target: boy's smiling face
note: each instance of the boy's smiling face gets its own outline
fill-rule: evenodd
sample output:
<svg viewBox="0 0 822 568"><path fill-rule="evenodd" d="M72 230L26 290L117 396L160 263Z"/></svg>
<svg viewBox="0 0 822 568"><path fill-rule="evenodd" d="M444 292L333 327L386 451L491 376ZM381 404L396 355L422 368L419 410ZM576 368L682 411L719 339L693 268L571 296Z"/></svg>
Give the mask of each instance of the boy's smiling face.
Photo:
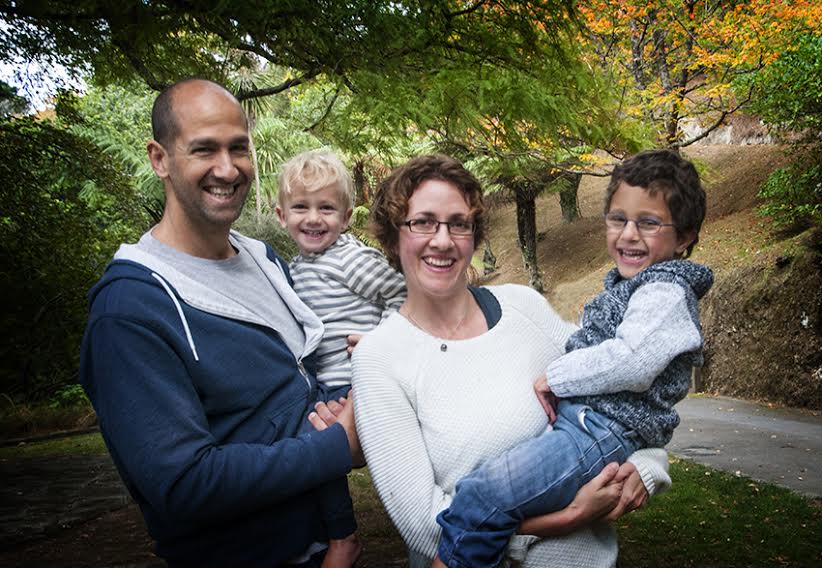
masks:
<svg viewBox="0 0 822 568"><path fill-rule="evenodd" d="M681 257L693 240L692 236L682 235L672 226L664 226L654 235L641 234L635 222L628 222L622 230L606 229L607 250L623 278L631 278L646 268L657 263ZM618 213L628 220L637 221L651 219L663 224L673 224L672 216L662 191L658 191L653 195L643 187L632 186L623 182L612 196L608 213Z"/></svg>
<svg viewBox="0 0 822 568"><path fill-rule="evenodd" d="M286 199L284 206L277 206L276 210L281 226L287 230L298 246L301 254L321 253L334 243L342 232L347 228L352 213L351 209L344 209L338 188L334 184L318 190L309 192L297 187Z"/></svg>

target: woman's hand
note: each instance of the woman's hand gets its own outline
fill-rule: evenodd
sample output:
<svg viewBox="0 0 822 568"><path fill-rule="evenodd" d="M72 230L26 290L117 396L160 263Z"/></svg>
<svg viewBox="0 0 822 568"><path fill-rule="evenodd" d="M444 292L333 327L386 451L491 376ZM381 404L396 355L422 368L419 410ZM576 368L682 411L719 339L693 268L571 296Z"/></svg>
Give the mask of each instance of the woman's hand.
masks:
<svg viewBox="0 0 822 568"><path fill-rule="evenodd" d="M310 413L308 417L309 422L319 431L326 429L335 423L339 423L345 431L348 441L351 454L353 467L362 467L366 464L359 440L354 419L353 391L349 391L348 396L337 401L319 402L315 404L315 412Z"/></svg>
<svg viewBox="0 0 822 568"><path fill-rule="evenodd" d="M558 536L568 534L593 521L604 517L617 507L620 501L625 479L617 479L621 467L615 463L610 463L598 475L579 490L571 503L563 510L527 519L520 526L519 532L523 534L530 534L541 537Z"/></svg>
<svg viewBox="0 0 822 568"><path fill-rule="evenodd" d="M625 514L631 512L644 506L648 498L648 492L635 466L629 462L624 462L620 467L614 479L622 481L623 487L619 502L612 510L602 517L602 520L609 521L613 521Z"/></svg>

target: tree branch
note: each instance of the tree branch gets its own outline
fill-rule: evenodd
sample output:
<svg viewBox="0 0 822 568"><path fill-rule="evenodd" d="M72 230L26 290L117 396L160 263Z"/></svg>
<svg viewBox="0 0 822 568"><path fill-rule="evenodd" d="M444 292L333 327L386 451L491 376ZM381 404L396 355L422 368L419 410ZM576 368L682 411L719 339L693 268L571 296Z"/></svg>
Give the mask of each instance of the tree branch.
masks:
<svg viewBox="0 0 822 568"><path fill-rule="evenodd" d="M312 131L327 118L331 111L339 96L340 92L340 88L338 87L322 115L312 124L308 127L303 130L308 132Z"/></svg>
<svg viewBox="0 0 822 568"><path fill-rule="evenodd" d="M752 97L752 88L750 88L747 97L741 102L737 104L734 108L721 112L720 117L708 128L700 134L693 138L687 141L671 144L671 148L681 148L686 147L706 137L720 126L728 116L740 109L750 101Z"/></svg>
<svg viewBox="0 0 822 568"><path fill-rule="evenodd" d="M136 56L131 46L123 39L112 36L112 44L119 49L136 71L143 79L152 90L161 91L168 86L158 80L150 70L148 69L140 58Z"/></svg>
<svg viewBox="0 0 822 568"><path fill-rule="evenodd" d="M268 96L280 93L293 87L309 81L319 74L319 70L311 70L301 76L284 81L278 85L271 87L250 90L246 91L242 90L234 94L239 101Z"/></svg>

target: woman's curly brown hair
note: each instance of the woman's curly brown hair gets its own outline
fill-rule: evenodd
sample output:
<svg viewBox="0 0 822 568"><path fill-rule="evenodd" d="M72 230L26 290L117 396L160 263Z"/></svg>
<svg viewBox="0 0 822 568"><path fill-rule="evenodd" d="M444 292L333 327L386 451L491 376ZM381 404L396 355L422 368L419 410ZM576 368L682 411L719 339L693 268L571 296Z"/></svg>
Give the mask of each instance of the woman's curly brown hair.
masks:
<svg viewBox="0 0 822 568"><path fill-rule="evenodd" d="M460 162L446 155L424 155L412 159L402 166L396 169L380 184L372 206L370 228L375 237L380 243L391 266L401 272L402 270L398 253L399 234L408 212L408 202L415 190L424 182L430 180L437 180L451 183L461 190L470 208L471 219L474 225L474 245L475 251L485 236L486 223L481 184Z"/></svg>

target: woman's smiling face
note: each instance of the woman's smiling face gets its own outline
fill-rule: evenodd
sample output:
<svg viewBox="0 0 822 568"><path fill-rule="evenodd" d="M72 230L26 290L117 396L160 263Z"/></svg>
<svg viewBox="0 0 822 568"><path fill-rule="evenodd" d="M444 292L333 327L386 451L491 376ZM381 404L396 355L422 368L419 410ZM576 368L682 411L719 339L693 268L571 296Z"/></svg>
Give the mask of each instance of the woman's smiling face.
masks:
<svg viewBox="0 0 822 568"><path fill-rule="evenodd" d="M454 297L467 287L467 270L475 247L473 236L452 237L446 224L440 224L435 234L422 234L411 232L407 226L402 227L399 234L398 253L407 284L409 297L419 294L432 298L443 298ZM472 221L470 207L462 191L454 183L438 180L426 180L419 185L408 201L406 220L419 219L431 219L443 222Z"/></svg>

